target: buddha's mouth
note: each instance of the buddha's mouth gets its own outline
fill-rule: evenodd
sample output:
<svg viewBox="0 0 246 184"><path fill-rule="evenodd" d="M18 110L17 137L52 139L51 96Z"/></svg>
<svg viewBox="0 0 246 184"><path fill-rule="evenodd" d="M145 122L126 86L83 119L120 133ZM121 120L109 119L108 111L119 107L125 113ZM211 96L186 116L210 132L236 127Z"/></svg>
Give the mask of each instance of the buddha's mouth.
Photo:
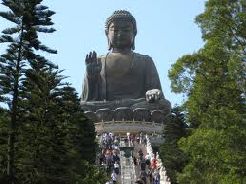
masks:
<svg viewBox="0 0 246 184"><path fill-rule="evenodd" d="M128 44L129 44L130 41L129 40L127 37L122 37L114 39L114 43L117 45L120 45L125 44L123 45Z"/></svg>

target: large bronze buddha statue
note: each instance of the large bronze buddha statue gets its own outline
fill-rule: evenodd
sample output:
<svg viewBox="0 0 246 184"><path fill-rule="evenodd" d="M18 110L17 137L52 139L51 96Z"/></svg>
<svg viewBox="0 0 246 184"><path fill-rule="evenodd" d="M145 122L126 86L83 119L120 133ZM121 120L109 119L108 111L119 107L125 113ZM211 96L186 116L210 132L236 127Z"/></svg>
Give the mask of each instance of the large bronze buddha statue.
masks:
<svg viewBox="0 0 246 184"><path fill-rule="evenodd" d="M137 31L135 18L127 11L124 10L114 11L113 15L108 18L105 25L105 33L108 40L109 52L105 55L98 57L96 53L92 52L87 55L85 60L86 66L86 72L81 99L81 106L86 110L90 110L94 111L100 108L107 108L114 109L118 107L143 108L154 109L164 109L169 112L170 108L170 102L166 100L163 95L159 78L156 68L151 57L147 55L143 55L133 52L135 46L134 42Z"/></svg>

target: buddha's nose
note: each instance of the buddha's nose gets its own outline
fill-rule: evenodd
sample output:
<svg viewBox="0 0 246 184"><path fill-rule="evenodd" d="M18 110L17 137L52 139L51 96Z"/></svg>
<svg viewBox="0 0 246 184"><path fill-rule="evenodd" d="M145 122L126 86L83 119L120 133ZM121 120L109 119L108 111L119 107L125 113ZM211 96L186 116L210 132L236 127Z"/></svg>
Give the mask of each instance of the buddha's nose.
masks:
<svg viewBox="0 0 246 184"><path fill-rule="evenodd" d="M123 30L119 30L116 32L114 33L118 35L121 36L119 35L124 35L124 31Z"/></svg>
<svg viewBox="0 0 246 184"><path fill-rule="evenodd" d="M117 35L118 38L124 38L125 36L126 35L122 32L118 32Z"/></svg>

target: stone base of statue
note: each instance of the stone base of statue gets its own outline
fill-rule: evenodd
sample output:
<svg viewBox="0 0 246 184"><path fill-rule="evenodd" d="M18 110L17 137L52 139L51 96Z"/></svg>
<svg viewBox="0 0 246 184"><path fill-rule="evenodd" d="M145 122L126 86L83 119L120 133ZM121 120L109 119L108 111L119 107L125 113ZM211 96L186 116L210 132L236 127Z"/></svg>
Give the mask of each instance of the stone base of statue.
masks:
<svg viewBox="0 0 246 184"><path fill-rule="evenodd" d="M85 111L94 111L94 112L100 109L106 109L115 110L116 108L123 107L127 107L133 110L139 108L144 108L152 111L153 110L158 110L162 111L165 115L169 114L171 109L171 104L168 100L164 99L161 99L155 102L149 103L151 102L147 102L145 98L141 98L139 99L129 99L110 101L88 101L90 102L81 101L81 108Z"/></svg>
<svg viewBox="0 0 246 184"><path fill-rule="evenodd" d="M85 102L81 102L81 108L85 111L85 115L95 123L96 130L98 134L105 132L111 132L123 134L130 131L136 133L140 132L151 133L162 133L164 123L168 115L170 115L171 109L171 105L168 100L162 99L152 103L147 102L144 97L140 99L131 99L119 101L103 101Z"/></svg>

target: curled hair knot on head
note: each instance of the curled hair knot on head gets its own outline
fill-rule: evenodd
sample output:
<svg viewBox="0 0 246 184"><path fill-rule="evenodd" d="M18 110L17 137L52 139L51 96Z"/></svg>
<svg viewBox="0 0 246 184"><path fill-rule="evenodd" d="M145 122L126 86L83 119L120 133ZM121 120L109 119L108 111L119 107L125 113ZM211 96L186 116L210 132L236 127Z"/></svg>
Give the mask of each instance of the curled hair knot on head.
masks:
<svg viewBox="0 0 246 184"><path fill-rule="evenodd" d="M107 35L109 29L109 25L114 21L120 20L124 20L132 23L133 27L134 34L136 37L137 31L136 21L135 19L129 11L123 10L117 10L109 17L108 17L105 23L105 31Z"/></svg>

